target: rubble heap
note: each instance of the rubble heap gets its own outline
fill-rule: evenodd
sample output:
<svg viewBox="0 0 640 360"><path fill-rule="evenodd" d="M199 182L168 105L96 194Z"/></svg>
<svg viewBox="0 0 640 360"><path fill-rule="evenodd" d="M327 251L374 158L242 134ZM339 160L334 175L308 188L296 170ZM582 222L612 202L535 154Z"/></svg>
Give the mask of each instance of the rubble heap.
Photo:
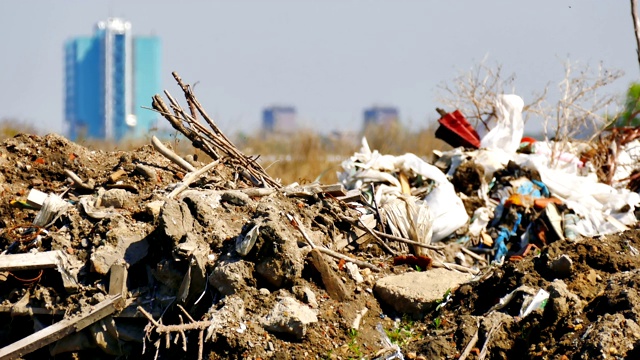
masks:
<svg viewBox="0 0 640 360"><path fill-rule="evenodd" d="M468 147L441 153L434 165L413 154L394 156L380 154L363 141L362 148L343 164L339 184L279 184L253 158L242 154L217 127L189 88L174 74L187 102L186 110L168 93L153 98L153 107L210 159L205 163L175 154L170 145L153 138L151 144L129 152L92 151L56 135L38 136L20 135L0 143L0 318L0 359L64 357L105 358L143 355L150 358L374 358L379 359L571 357L633 357L640 348L640 328L634 303L640 242L634 214L640 200L638 193L599 182L577 146L574 153L553 153L551 143L522 142L519 98L507 95L497 100L502 113L497 127L482 139L453 140ZM631 169L618 176L634 180ZM465 121L458 111L454 121ZM463 124L467 136L476 136Z"/></svg>

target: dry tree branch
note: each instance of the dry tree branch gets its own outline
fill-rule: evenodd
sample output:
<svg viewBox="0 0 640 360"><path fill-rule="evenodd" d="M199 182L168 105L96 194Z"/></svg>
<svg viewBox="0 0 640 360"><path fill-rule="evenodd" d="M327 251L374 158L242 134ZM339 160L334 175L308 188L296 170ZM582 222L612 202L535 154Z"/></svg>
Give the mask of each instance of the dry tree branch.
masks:
<svg viewBox="0 0 640 360"><path fill-rule="evenodd" d="M640 21L638 18L638 9L637 0L631 0L631 12L634 28L634 33L636 40L637 49L636 49L638 57L639 65L640 63Z"/></svg>
<svg viewBox="0 0 640 360"><path fill-rule="evenodd" d="M281 188L281 184L268 175L262 166L252 158L245 155L223 134L212 119L206 112L193 93L192 88L184 84L178 74L174 72L174 77L183 91L192 114L187 113L171 95L168 91L164 92L170 103L170 108L159 95L154 95L152 104L153 109L164 116L174 128L186 136L196 148L200 149L215 160L225 158L225 162L235 163L247 173L250 179L261 181L260 185L277 189ZM196 119L196 109L211 129L208 129Z"/></svg>
<svg viewBox="0 0 640 360"><path fill-rule="evenodd" d="M155 330L156 333L161 336L165 336L166 349L170 347L170 341L171 333L178 333L182 341L182 346L184 351L187 351L187 339L185 331L198 330L199 346L198 353L199 355L198 360L203 360L203 340L204 330L210 327L212 321L195 321L186 311L182 306L178 305L190 322L185 324L181 316L179 318L181 323L178 325L164 325L154 319L152 315L143 308L139 306L137 308L150 322L146 330L146 338L148 338L150 333ZM156 348L156 359L157 357L160 345L160 341L153 344ZM176 337L174 344L178 342L178 338Z"/></svg>

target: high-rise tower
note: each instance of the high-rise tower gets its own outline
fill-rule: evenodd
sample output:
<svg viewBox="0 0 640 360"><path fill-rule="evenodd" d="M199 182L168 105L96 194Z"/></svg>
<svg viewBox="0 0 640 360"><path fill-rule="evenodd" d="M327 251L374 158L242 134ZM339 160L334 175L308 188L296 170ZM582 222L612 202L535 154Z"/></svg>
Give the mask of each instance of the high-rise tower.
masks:
<svg viewBox="0 0 640 360"><path fill-rule="evenodd" d="M118 18L110 18L96 24L94 36L90 37L75 37L65 43L65 119L68 124L69 136L73 140L82 137L114 141L143 137L156 125L157 115L152 111L140 108L143 106L150 106L152 96L161 90L160 73L160 40L153 36L132 36L131 23Z"/></svg>

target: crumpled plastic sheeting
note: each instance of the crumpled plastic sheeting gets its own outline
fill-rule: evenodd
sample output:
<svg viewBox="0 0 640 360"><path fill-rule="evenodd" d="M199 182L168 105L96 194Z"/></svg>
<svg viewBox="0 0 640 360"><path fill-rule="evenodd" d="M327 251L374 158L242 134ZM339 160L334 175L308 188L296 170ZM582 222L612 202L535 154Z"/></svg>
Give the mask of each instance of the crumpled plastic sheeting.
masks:
<svg viewBox="0 0 640 360"><path fill-rule="evenodd" d="M425 244L430 244L432 236L432 224L431 213L428 204L414 197L405 195L402 195L380 204L381 211L387 221L393 235L402 237L416 241ZM417 255L428 255L427 249L418 246L414 246L414 253Z"/></svg>
<svg viewBox="0 0 640 360"><path fill-rule="evenodd" d="M636 221L634 209L640 205L640 194L624 189L617 189L606 184L600 183L593 177L580 176L555 169L549 169L545 164L546 160L539 155L519 155L519 165L535 168L540 174L542 180L547 186L552 194L564 200L569 207L582 218L576 225L579 233L584 236L604 235L619 232L619 228L606 219L609 215L626 225L633 225ZM627 206L628 204L628 211L619 211Z"/></svg>
<svg viewBox="0 0 640 360"><path fill-rule="evenodd" d="M615 173L612 181L615 183L621 182L626 185L626 180L631 175L632 171L636 169L637 165L640 160L640 141L637 139L624 145L617 154L616 167Z"/></svg>
<svg viewBox="0 0 640 360"><path fill-rule="evenodd" d="M518 150L524 131L524 122L522 116L522 110L524 106L524 102L522 98L517 95L510 94L508 95L503 94L497 96L495 107L497 122L496 126L487 133L481 140L481 148L494 149L501 149L509 153L514 153Z"/></svg>
<svg viewBox="0 0 640 360"><path fill-rule="evenodd" d="M447 237L467 223L469 219L461 199L457 196L454 187L441 170L410 153L401 156L381 155L377 150L371 151L365 138L363 138L361 151L342 163L344 171L338 174L338 179L348 189L360 188L368 182L379 182L388 183L391 189L385 191L386 196L398 196L402 193L399 181L389 173L401 171L407 174L418 174L427 179L432 179L435 183L434 189L424 198L429 207L431 218L433 222L431 241L439 241ZM384 199L375 199L380 202Z"/></svg>

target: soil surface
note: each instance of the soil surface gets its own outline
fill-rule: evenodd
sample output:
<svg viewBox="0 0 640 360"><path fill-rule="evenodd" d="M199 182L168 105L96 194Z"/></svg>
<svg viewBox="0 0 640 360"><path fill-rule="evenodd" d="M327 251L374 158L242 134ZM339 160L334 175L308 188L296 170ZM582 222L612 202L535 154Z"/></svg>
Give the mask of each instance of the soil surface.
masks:
<svg viewBox="0 0 640 360"><path fill-rule="evenodd" d="M529 358L552 359L640 359L640 232L633 230L609 237L554 242L521 260L493 266L450 293L436 310L414 317L395 312L374 295L375 281L387 275L430 270L408 265L394 265L393 257L385 252L372 237L353 227L346 219L359 217L356 210L328 195L296 196L241 196L235 191L252 187L232 166L222 164L193 184L180 200L166 199L167 193L184 178L185 172L148 146L129 152L92 151L56 135L38 136L20 135L0 143L0 250L10 253L61 250L82 264L77 276L80 285L76 292L66 292L57 270L0 272L0 347L6 346L63 318L96 305L108 295L108 274L109 252L127 260L129 272L127 309L135 315L113 318L118 331L115 347L91 334L109 332L92 327L65 344L61 342L26 355L24 359L105 359L143 357L165 359L197 359L198 331L171 335L170 347L135 308L140 305L165 324L188 322L177 305L183 306L196 321L219 322L219 326L210 326L204 346L204 357L211 359L345 359L368 358L391 359L397 344L406 359L524 359ZM327 292L326 280L308 256L310 248L286 215L294 216L313 242L376 266L381 272L360 268L361 280L353 278L344 262L327 256L323 257L346 290L346 300L339 300ZM39 213L24 204L31 189L61 195L72 206L35 239L22 231ZM303 325L303 336L267 329L263 322L283 298L292 298L315 313L317 321ZM81 204L84 199L107 201L103 193L118 189L125 191L122 205L96 208L110 213L102 218L91 217ZM257 242L244 257L237 254L236 242L258 224ZM521 314L527 294L535 295L541 289L549 292L549 299L527 315ZM71 170L96 190L81 190L70 185L64 170ZM41 310L36 314L19 314L10 310L19 305ZM153 169L153 177L136 170L138 164ZM511 292L515 295L501 307L496 305ZM122 168L125 174L114 180L108 178ZM192 288L183 288L187 274ZM408 249L391 242L394 250Z"/></svg>

